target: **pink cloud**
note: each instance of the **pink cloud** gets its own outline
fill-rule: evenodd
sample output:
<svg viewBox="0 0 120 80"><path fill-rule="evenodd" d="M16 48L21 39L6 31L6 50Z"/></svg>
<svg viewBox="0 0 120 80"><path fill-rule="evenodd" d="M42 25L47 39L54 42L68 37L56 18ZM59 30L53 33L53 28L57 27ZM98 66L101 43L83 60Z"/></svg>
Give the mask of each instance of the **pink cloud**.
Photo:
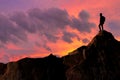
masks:
<svg viewBox="0 0 120 80"><path fill-rule="evenodd" d="M71 31L73 30L77 30L79 32L86 33L90 33L92 28L96 27L95 26L95 24L91 22L89 22L89 13L86 11L81 11L78 18L72 17L69 15L67 11L62 9L56 8L50 8L46 10L42 10L38 8L34 8L36 9L31 9L27 12L17 12L11 15L5 15L1 14L0 17L1 22L0 25L1 26L0 36L1 45L2 45L6 48L2 48L4 49L4 56L10 57L7 59L11 59L13 57L17 57L17 58L13 58L12 61L13 59L22 58L19 56L25 57L25 55L28 56L32 56L34 52L34 55L39 55L43 56L45 54L54 53L61 56L62 54L63 56L63 51L61 55L60 52L61 51L66 47L64 45L64 48L57 47L53 48L55 46L62 45L65 43L67 43L67 45L71 44L75 41L72 39L75 39L79 41L82 40L79 35L74 32ZM51 43L55 44L54 46L48 45ZM68 25L71 29L71 30L66 30L68 29ZM59 43L59 41L60 40L63 42ZM38 54L39 53L41 54Z"/></svg>
<svg viewBox="0 0 120 80"><path fill-rule="evenodd" d="M24 57L42 57L47 55L52 52L53 53L60 56L66 55L67 53L84 44L87 44L96 33L97 33L98 29L98 28L94 26L97 25L99 20L99 12L103 12L107 19L105 25L105 29L109 30L114 33L118 33L118 30L114 29L114 25L115 26L119 29L120 24L118 24L119 22L119 5L120 1L119 0L113 1L114 0L109 0L109 4L108 5L108 1L102 0L98 2L98 1L94 0L90 1L90 0L44 0L28 0L30 1L25 0L21 0L21 2L16 2L12 0L13 7L14 9L10 8L11 3L10 5L9 2L7 6L4 1L4 8L1 7L0 9L4 11L4 9L8 11L9 13L9 10L16 10L19 12L12 12L11 15L4 14L4 16L1 12L0 18L1 22L0 23L0 47L1 51L0 60L4 62L10 61L17 60ZM29 8L33 8L24 12L19 10L25 10Z"/></svg>

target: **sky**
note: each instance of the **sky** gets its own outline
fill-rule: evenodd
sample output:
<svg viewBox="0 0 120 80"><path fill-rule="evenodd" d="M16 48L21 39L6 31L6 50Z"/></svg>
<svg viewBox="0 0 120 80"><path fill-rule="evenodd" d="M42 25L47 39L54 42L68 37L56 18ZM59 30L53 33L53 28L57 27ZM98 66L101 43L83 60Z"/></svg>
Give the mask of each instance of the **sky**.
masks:
<svg viewBox="0 0 120 80"><path fill-rule="evenodd" d="M110 32L114 35L117 40L120 40L120 36L119 32L120 28L120 17L119 19L120 14L120 10L119 3L120 5L120 0L109 0L109 2L104 0L100 0L98 3L98 0L0 0L0 62L4 62L4 63L12 61L16 61L22 58L28 57L35 58L47 56L51 53L52 53L57 56L65 56L65 55L81 46L86 45L90 42L93 37L99 32L98 26L99 22L99 13L101 13L101 11L106 18L106 21L104 25L104 29Z"/></svg>

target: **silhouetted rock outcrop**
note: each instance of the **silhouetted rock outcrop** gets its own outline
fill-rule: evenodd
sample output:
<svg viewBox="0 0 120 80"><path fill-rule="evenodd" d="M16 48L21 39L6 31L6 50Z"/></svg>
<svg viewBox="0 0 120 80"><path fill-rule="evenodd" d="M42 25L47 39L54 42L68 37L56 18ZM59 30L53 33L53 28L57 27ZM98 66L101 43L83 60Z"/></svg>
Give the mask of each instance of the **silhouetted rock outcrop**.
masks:
<svg viewBox="0 0 120 80"><path fill-rule="evenodd" d="M59 58L51 54L48 56L44 58L25 58L20 60L16 62L12 62L5 64L0 63L0 80L120 80L120 42L115 39L113 35L109 32L105 31L100 31L87 46L83 46L75 50L67 55L62 57L63 58Z"/></svg>
<svg viewBox="0 0 120 80"><path fill-rule="evenodd" d="M62 59L59 58L51 54L52 55L47 56L49 57L41 58L25 58L20 60L16 62L11 62L7 64L6 72L0 76L0 80L66 80L65 75L65 71Z"/></svg>
<svg viewBox="0 0 120 80"><path fill-rule="evenodd" d="M0 76L4 74L6 71L6 69L7 65L2 63L0 63Z"/></svg>
<svg viewBox="0 0 120 80"><path fill-rule="evenodd" d="M68 63L72 64L71 63L72 59L73 61L72 66L70 66L66 73L67 79L68 80L119 80L120 78L120 42L119 42L116 40L114 38L112 34L106 31L102 31L100 32L99 32L87 46L83 48L82 47L77 49L78 50L73 51L73 53L76 52L75 54L71 55L69 55L65 57L64 58L65 61L63 62L67 65L69 65ZM82 56L82 60L81 58L76 62L75 62L78 54L80 55L81 54ZM67 61L70 56L71 60ZM76 57L74 57L75 55Z"/></svg>

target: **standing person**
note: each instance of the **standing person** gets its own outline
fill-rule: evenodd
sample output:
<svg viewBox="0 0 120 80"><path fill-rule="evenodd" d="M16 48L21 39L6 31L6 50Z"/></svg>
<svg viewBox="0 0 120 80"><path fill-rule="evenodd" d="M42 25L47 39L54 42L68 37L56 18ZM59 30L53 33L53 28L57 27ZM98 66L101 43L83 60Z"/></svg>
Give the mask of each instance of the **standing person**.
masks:
<svg viewBox="0 0 120 80"><path fill-rule="evenodd" d="M100 13L100 19L99 28L101 32L103 29L103 25L105 21L105 17L101 14L103 13Z"/></svg>

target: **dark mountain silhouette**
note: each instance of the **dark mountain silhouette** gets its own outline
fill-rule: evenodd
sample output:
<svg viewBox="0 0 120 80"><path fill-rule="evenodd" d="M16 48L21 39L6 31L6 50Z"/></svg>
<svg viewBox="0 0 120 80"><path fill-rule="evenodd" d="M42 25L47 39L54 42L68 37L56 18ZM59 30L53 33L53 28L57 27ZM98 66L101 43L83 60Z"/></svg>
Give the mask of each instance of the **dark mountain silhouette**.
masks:
<svg viewBox="0 0 120 80"><path fill-rule="evenodd" d="M106 31L102 31L100 32L99 32L87 46L84 46L79 48L68 55L64 57L64 64L66 64L69 68L66 72L67 80L120 80L120 42L116 41L112 34Z"/></svg>
<svg viewBox="0 0 120 80"><path fill-rule="evenodd" d="M48 56L44 58L25 58L20 60L16 62L12 62L5 64L1 63L0 66L0 80L120 80L120 42L115 39L113 35L109 32L105 31L100 31L87 46L83 46L75 50L67 55L62 57L62 58L57 57L51 54Z"/></svg>
<svg viewBox="0 0 120 80"><path fill-rule="evenodd" d="M4 72L3 70L3 73L0 74L0 80L66 80L65 75L65 71L62 59L58 58L55 56L51 54L47 57L43 58L25 58L20 60L16 62L12 62L8 63L6 68ZM1 67L0 69L1 71Z"/></svg>

